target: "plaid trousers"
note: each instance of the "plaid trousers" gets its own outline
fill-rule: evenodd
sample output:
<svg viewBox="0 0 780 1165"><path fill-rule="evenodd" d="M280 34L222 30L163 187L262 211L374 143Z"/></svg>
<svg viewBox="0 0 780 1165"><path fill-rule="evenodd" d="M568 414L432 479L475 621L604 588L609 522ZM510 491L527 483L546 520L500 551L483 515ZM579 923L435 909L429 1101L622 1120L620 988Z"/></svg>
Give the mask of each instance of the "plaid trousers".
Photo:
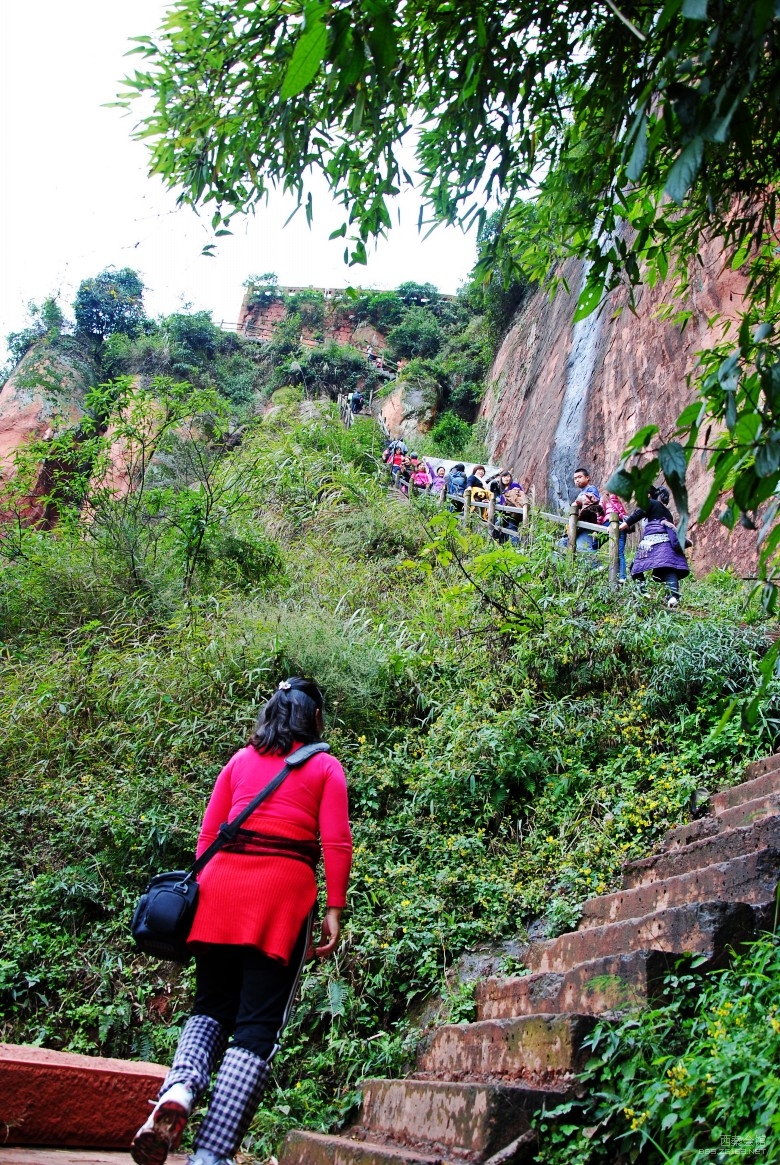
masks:
<svg viewBox="0 0 780 1165"><path fill-rule="evenodd" d="M227 1044L228 1034L224 1027L213 1018L203 1015L190 1016L182 1031L171 1067L157 1097L161 1097L175 1083L183 1084L192 1094L195 1104L205 1092L212 1073L222 1057Z"/></svg>
<svg viewBox="0 0 780 1165"><path fill-rule="evenodd" d="M207 1113L195 1137L195 1148L208 1150L222 1157L230 1157L239 1147L251 1123L270 1076L270 1062L243 1048L231 1046L225 1054L217 1076Z"/></svg>

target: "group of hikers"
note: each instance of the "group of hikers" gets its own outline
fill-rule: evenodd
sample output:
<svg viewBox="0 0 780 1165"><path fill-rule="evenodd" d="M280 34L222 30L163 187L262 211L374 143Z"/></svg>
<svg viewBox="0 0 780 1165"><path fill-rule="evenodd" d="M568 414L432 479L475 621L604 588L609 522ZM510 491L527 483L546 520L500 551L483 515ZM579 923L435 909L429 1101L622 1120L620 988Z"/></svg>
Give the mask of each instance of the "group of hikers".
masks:
<svg viewBox="0 0 780 1165"><path fill-rule="evenodd" d="M613 517L618 518L618 583L625 583L627 577L626 544L629 531L643 522L642 535L631 569L631 576L644 590L648 574L665 585L669 608L678 607L680 599L679 581L690 573L668 504L671 497L666 486L650 487L646 503L629 513L619 496L599 489L591 483L589 471L581 465L573 474L577 522L605 528L603 533L578 528L575 548L586 553L597 552L603 543ZM468 473L465 462L458 462L449 469L408 450L403 440L390 440L382 455L396 487L405 494L416 491L426 491L453 510L463 510L465 491L470 491L471 504L486 522L491 509L490 535L497 540L518 544L524 508L528 503L526 488L512 468L503 468L488 475L484 466L477 464ZM563 549L569 544L567 535L558 543Z"/></svg>

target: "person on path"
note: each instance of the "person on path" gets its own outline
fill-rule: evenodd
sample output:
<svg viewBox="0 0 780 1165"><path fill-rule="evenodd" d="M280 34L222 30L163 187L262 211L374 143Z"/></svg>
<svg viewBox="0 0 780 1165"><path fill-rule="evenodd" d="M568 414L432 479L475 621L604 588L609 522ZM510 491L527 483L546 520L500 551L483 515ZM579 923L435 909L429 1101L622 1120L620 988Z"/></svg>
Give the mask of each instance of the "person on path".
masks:
<svg viewBox="0 0 780 1165"><path fill-rule="evenodd" d="M198 908L188 942L195 955L196 982L193 1012L182 1030L173 1062L151 1113L134 1138L131 1153L136 1165L160 1165L179 1142L188 1118L217 1072L208 1110L195 1135L190 1165L231 1165L259 1105L282 1034L290 1015L303 965L312 953L322 960L332 954L338 943L352 856L346 782L341 763L324 751L292 769L284 782L252 814L233 842L222 848L200 873ZM284 758L300 746L322 740L324 697L314 680L292 677L282 682L260 713L250 743L233 756L218 777L204 817L197 848L198 856L216 839L221 823L235 818L284 765ZM315 871L322 848L328 902L317 947L313 950L312 928L317 892Z"/></svg>
<svg viewBox="0 0 780 1165"><path fill-rule="evenodd" d="M667 606L672 609L678 606L680 599L679 580L690 573L683 549L680 545L672 514L668 508L669 490L665 487L649 487L647 504L630 514L620 526L620 531L628 531L640 521L646 519L641 540L631 570L632 577L644 588L646 572L651 572L654 578L664 583L668 591Z"/></svg>
<svg viewBox="0 0 780 1165"><path fill-rule="evenodd" d="M618 564L619 568L618 583L626 583L627 569L625 551L628 531L621 528L627 517L627 510L622 500L615 494L604 492L601 498L601 503L604 515L602 520L604 525L609 527L611 516L615 515L619 522L618 547Z"/></svg>
<svg viewBox="0 0 780 1165"><path fill-rule="evenodd" d="M459 462L454 465L445 478L446 495L449 496L453 495L457 498L462 498L467 482L467 477L464 463ZM450 501L450 509L455 510L462 510L464 504L459 501Z"/></svg>
<svg viewBox="0 0 780 1165"><path fill-rule="evenodd" d="M573 481L578 492L574 499L572 504L577 507L577 516L578 522L587 522L591 524L601 524L603 514L600 504L600 490L591 484L589 471L581 465L573 472ZM598 541L591 532L584 530L578 530L576 540L576 550L581 551L594 552L598 550ZM562 549L568 548L568 535L564 535L558 542L558 546ZM593 559L589 565L596 565Z"/></svg>

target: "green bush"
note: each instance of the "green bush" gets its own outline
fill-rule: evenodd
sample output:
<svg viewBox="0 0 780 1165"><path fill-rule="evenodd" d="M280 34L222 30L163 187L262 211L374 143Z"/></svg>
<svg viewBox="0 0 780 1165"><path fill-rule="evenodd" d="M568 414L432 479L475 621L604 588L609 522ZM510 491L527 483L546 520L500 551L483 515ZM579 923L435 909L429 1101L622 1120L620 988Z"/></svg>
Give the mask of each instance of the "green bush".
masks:
<svg viewBox="0 0 780 1165"><path fill-rule="evenodd" d="M296 315L300 318L302 324L309 329L315 329L321 327L325 319L325 298L323 292L313 289L306 289L298 292L292 293L285 298L286 311L289 316Z"/></svg>
<svg viewBox="0 0 780 1165"><path fill-rule="evenodd" d="M471 427L468 423L451 411L445 411L439 417L429 433L436 452L447 458L462 455L462 451L467 447L471 439Z"/></svg>
<svg viewBox="0 0 780 1165"><path fill-rule="evenodd" d="M412 306L407 309L401 321L388 334L388 343L394 357L407 359L418 358L429 358L435 356L441 347L444 337L441 326L433 313L425 307Z"/></svg>
<svg viewBox="0 0 780 1165"><path fill-rule="evenodd" d="M620 1159L645 1161L650 1165L703 1165L707 1162L741 1161L747 1157L770 1161L780 1157L780 1071L780 1017L777 998L780 987L780 942L775 934L765 936L736 957L731 968L705 980L680 972L667 978L662 1004L630 1016L618 1025L600 1024L589 1040L593 1054L580 1085L586 1095L548 1115L544 1123L539 1161L547 1165L588 1165Z"/></svg>

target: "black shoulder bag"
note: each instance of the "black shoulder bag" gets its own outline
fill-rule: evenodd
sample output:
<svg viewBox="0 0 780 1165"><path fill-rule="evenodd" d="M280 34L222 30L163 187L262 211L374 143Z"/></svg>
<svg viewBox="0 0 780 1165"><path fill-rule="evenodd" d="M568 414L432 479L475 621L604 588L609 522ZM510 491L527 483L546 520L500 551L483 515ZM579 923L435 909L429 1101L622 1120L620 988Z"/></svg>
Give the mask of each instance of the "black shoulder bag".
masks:
<svg viewBox="0 0 780 1165"><path fill-rule="evenodd" d="M148 884L135 909L131 924L131 933L138 948L143 952L165 960L187 963L191 957L186 942L195 917L199 887L196 879L198 874L223 846L234 840L243 824L266 798L280 786L293 768L298 767L317 753L329 751L330 746L322 741L300 747L287 757L283 768L257 795L236 818L221 825L218 836L188 870L172 871L155 875Z"/></svg>

